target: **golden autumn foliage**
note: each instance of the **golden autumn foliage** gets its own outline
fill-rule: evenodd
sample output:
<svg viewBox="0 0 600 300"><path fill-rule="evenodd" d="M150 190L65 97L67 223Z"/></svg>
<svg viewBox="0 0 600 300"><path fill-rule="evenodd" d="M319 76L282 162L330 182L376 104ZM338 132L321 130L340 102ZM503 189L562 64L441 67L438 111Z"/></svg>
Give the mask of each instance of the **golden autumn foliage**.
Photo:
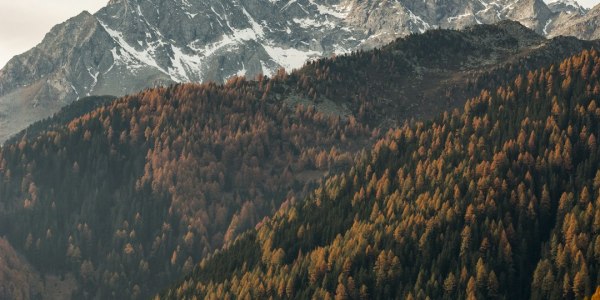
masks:
<svg viewBox="0 0 600 300"><path fill-rule="evenodd" d="M329 176L305 201L283 209L254 231L246 233L227 249L204 259L186 279L161 294L160 298L210 297L214 295L233 298L245 295L256 298L276 297L281 282L294 282L291 298L388 299L429 298L464 299L500 298L511 299L554 299L591 297L597 284L600 252L600 173L598 169L600 152L587 141L600 133L600 111L593 105L600 94L600 89L588 88L600 85L600 57L594 49L569 58L558 67L532 71L493 92L487 90L466 102L463 114L455 110L430 122L407 125L390 131L368 151L361 152L350 170ZM283 249L285 257L274 264L264 258L277 249Z"/></svg>
<svg viewBox="0 0 600 300"><path fill-rule="evenodd" d="M43 270L66 269L76 273L91 291L98 294L129 295L135 286L147 293L149 276L170 276L189 271L200 258L234 241L239 234L257 224L262 218L278 209L283 202L303 197L327 171L346 168L351 164L355 152L370 141L372 132L359 122L317 111L314 107L293 108L271 98L263 99L254 82L236 81L226 86L211 84L190 84L151 89L110 103L71 121L65 129L56 129L1 149L0 196L5 207L15 207L20 212L12 215L9 224L33 224L29 226L6 226L14 243L24 246L25 253ZM285 255L275 251L271 259L276 263Z"/></svg>

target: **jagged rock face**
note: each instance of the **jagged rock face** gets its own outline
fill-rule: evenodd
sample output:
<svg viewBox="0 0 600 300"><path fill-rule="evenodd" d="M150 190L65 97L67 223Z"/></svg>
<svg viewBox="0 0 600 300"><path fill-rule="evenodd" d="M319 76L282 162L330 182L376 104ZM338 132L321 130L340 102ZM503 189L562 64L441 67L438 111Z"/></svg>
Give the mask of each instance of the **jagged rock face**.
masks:
<svg viewBox="0 0 600 300"><path fill-rule="evenodd" d="M585 14L588 10L580 5L575 1L571 0L558 0L547 4L549 9L553 12L555 13L559 13L576 14L581 15Z"/></svg>
<svg viewBox="0 0 600 300"><path fill-rule="evenodd" d="M83 13L53 28L39 45L27 52L12 59L0 72L0 142L35 121L49 116L64 105L86 95L124 95L150 86L179 82L214 80L223 81L234 75L273 74L280 66L289 69L300 67L306 60L348 52L358 49L380 46L402 36L436 27L459 28L478 23L493 23L505 19L517 20L541 34L559 13L554 13L540 0L298 0L112 0L96 14Z"/></svg>
<svg viewBox="0 0 600 300"><path fill-rule="evenodd" d="M584 14L573 13L569 14L563 13L560 19L554 22L552 31L550 32L550 36L554 36L565 35L579 37L577 38L591 40L600 38L600 5L598 5Z"/></svg>
<svg viewBox="0 0 600 300"><path fill-rule="evenodd" d="M96 86L98 70L112 64L113 58L104 49L113 46L113 40L100 25L95 17L87 13L83 13L62 24L54 27L39 45L26 53L15 57L0 71L0 141L31 123L49 116L61 107L86 94Z"/></svg>
<svg viewBox="0 0 600 300"><path fill-rule="evenodd" d="M376 46L401 36L416 32L422 32L428 29L441 27L446 28L460 29L469 25L485 23L491 24L508 19L518 21L541 34L544 24L555 15L541 0L510 0L488 1L454 0L420 0L416 1L408 0L401 1L379 0L350 0L348 6L353 8L345 21L357 28L365 28L370 34L369 39L365 46Z"/></svg>
<svg viewBox="0 0 600 300"><path fill-rule="evenodd" d="M151 66L172 81L178 82L212 80L222 81L234 75L271 74L280 67L293 68L301 66L308 58L346 52L358 46L360 42L356 37L361 35L343 26L339 19L343 12L330 7L318 11L322 7L309 3L276 1L258 0L205 1L195 2L183 0L161 1L115 1L95 15L118 45L115 56L117 64L129 66ZM316 18L306 18L312 14Z"/></svg>

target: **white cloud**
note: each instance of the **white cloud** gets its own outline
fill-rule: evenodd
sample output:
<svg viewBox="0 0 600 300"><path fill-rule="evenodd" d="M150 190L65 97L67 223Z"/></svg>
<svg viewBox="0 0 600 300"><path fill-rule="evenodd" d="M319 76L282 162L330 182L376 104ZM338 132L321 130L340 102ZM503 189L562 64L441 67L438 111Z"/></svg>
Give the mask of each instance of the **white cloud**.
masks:
<svg viewBox="0 0 600 300"><path fill-rule="evenodd" d="M78 14L84 10L87 10L93 13L107 4L108 0L0 0L0 68L4 66L7 61L15 55L25 52L33 47L42 40L44 36L53 26L66 20Z"/></svg>

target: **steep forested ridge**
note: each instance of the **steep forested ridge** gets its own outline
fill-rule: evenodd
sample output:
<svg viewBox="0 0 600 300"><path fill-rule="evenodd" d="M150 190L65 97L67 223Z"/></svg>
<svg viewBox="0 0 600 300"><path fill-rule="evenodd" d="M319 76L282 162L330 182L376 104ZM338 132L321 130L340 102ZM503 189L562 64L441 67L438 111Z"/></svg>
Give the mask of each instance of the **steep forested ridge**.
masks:
<svg viewBox="0 0 600 300"><path fill-rule="evenodd" d="M466 102L463 113L456 110L444 114L433 121L404 126L390 131L369 151L362 152L351 170L331 176L320 184L307 200L280 211L257 229L242 236L228 248L203 260L186 279L162 294L162 298L295 298L378 299L401 298L413 299L466 298L542 299L579 298L591 295L600 281L600 180L598 138L600 131L600 110L597 100L600 95L600 56L596 50L587 50L558 64L520 75L508 84L486 91Z"/></svg>
<svg viewBox="0 0 600 300"><path fill-rule="evenodd" d="M431 154L425 136L414 155L414 138L395 141L403 157L388 163L383 156L368 172L362 169L376 157L360 149L370 148L386 129L412 117L421 118L459 105L485 87L494 92L497 85L533 68L545 66L597 44L568 38L544 39L512 21L494 25L477 26L463 31L437 30L401 39L381 49L319 60L289 74L281 70L272 78L258 76L253 82L236 76L224 84L182 84L146 90L94 108L98 99L77 103L53 118L30 128L0 149L0 234L32 264L40 273L43 280L55 275L67 282L74 298L146 298L191 271L202 258L226 245L240 256L217 255L203 265L211 271L195 273L203 280L219 282L231 277L231 270L241 266L249 270L274 254L275 260L290 263L301 253L310 253L316 244L324 247L372 209L366 187L358 207L322 200L303 201L324 175L356 171L370 181L374 173L377 181L389 167L390 187L402 162L407 176L418 161ZM274 221L261 221L284 206L303 214L288 218L296 224L274 227ZM332 191L321 187L332 199L349 193L363 181ZM277 233L271 249L263 245L266 227ZM242 233L264 223L255 239L250 232L239 243L232 243ZM451 124L445 130L459 126L462 119L454 113ZM467 163L451 165L460 171L472 167ZM420 186L419 192L428 190L433 198L437 189ZM411 261L417 253L408 251L404 260ZM370 294L377 285L364 283ZM503 140L512 130L498 132ZM0 297L14 298L8 289ZM460 161L461 147L452 157ZM406 126L398 132L418 131ZM358 153L360 164L351 169ZM468 189L461 182L459 189L464 194ZM320 268L315 283L325 274ZM297 295L313 295L311 289ZM380 202L388 193L379 192ZM335 177L326 186L333 185L339 178ZM292 288L302 284L294 279ZM435 51L423 51L435 45ZM553 70L554 81L560 75ZM438 142L445 145L446 136ZM324 289L332 284L327 280Z"/></svg>
<svg viewBox="0 0 600 300"><path fill-rule="evenodd" d="M300 107L295 110L261 100L256 84L239 81L228 87L213 85L182 85L150 90L114 102L74 120L64 129L49 132L32 139L23 139L2 149L0 194L4 215L1 234L7 234L12 244L21 248L34 265L47 272L76 271L83 283L82 296L130 297L169 280L181 272L187 272L199 258L226 243L239 232L256 224L261 216L277 208L288 195L291 201L327 170L349 164L352 158L346 151L357 148L372 134L352 119L346 121Z"/></svg>

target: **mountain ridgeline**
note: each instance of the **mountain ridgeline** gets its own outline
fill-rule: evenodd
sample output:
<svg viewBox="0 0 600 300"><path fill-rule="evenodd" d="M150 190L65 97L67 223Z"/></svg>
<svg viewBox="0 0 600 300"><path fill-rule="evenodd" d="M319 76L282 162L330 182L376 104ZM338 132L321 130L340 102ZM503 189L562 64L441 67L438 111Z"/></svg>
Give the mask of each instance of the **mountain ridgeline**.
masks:
<svg viewBox="0 0 600 300"><path fill-rule="evenodd" d="M586 79L580 79L574 71L585 67L572 62L558 69L564 59L600 45L596 42L561 37L548 40L515 22L506 21L495 25L480 25L461 30L434 30L400 39L380 49L355 52L307 63L303 68L287 74L282 68L271 78L260 75L251 80L235 76L225 83L181 84L153 88L115 100L100 97L84 100L19 134L0 149L0 237L11 261L10 278L28 278L19 272L39 271L39 285L15 280L14 289L0 289L0 298L14 298L16 292L36 296L51 290L61 290L66 298L147 298L193 270L193 277L164 295L177 297L194 293L244 295L231 284L243 278L260 280L267 295L279 295L283 280L285 296L294 297L334 295L339 282L328 252L313 252L333 246L357 248L370 246L363 254L334 253L349 260L348 271L354 281L343 281L343 289L379 298L423 294L435 295L436 276L454 275L455 296L461 293L463 272L470 279L476 244L488 228L507 231L501 251L513 251L510 268L500 269L504 261L481 255L487 275L477 286L496 276L499 295L526 296L534 267L525 260L542 258L544 244L556 224L554 205L542 225L518 215L520 207L505 205L506 195L523 190L526 207L546 182L552 198L563 188L576 194L583 185L569 186L563 173L579 169L546 168L549 178L557 174L557 182L538 178L541 171L527 164L535 184L520 179L526 172L513 162L514 156L525 155L511 148L503 151L507 158L491 198L496 204L485 227L487 206L469 197L490 194L486 164L522 126L528 139L532 130L541 133L538 122L527 127L515 118L541 118L551 95L564 85L569 88L554 101L565 115L571 108L563 97L596 94L596 51L585 53ZM459 270L444 259L454 254L454 233L464 227L463 209L471 203L477 217ZM397 255L402 272L384 267L385 281L373 281L371 266L384 248L390 264ZM433 124L404 125L406 120L427 118L465 105L465 115L454 112ZM481 88L512 99L493 115L489 100L480 96ZM304 276L313 253L332 264L319 265L309 284ZM517 110L523 94L540 100L528 110ZM411 243L428 223L432 226L418 251ZM390 188L375 192L369 182L388 176ZM353 247L343 239L361 231L364 224L364 240ZM424 262L418 290L411 287L419 267L406 262ZM495 251L500 233L487 236L487 246ZM437 204L449 202L442 210L451 218L428 221L442 211ZM377 150L392 146L396 142L395 157L386 150L361 151L374 145ZM379 213L372 213L374 202L390 224L382 225ZM229 248L196 266L201 260L224 246ZM391 228L398 229L399 242L388 239ZM385 287L406 276L401 289ZM567 139L557 133L552 138L552 147ZM557 120L558 131L564 129L568 114ZM519 90L497 87L512 84L520 77ZM556 268L553 279L564 280L564 270ZM436 236L447 223L449 239ZM545 153L528 150L530 155L543 161ZM30 264L18 260L12 249L22 253ZM444 255L432 260L437 249L447 249ZM355 201L353 195L363 184L366 188ZM543 233L529 239L533 227ZM587 132L595 134L596 127L587 124ZM447 198L448 186L457 198ZM260 284L253 285L253 293L260 293ZM508 291L509 283L521 288ZM528 245L519 244L526 235ZM588 193L597 193L590 184ZM567 73L572 83L564 83ZM398 196L389 197L398 188Z"/></svg>
<svg viewBox="0 0 600 300"><path fill-rule="evenodd" d="M520 74L508 83L480 93L466 102L463 111L446 112L432 121L409 124L390 130L369 150L360 153L351 169L329 176L306 200L282 209L271 218L240 237L227 248L203 260L186 279L162 294L159 298L180 299L264 299L268 298L323 299L478 299L490 298L513 299L573 299L591 295L600 283L600 182L598 137L600 133L600 55L596 50L584 51L557 64Z"/></svg>
<svg viewBox="0 0 600 300"><path fill-rule="evenodd" d="M560 0L548 5L542 0L428 0L420 1L398 0L207 0L199 1L177 0L113 0L94 14L84 12L52 28L41 42L32 49L13 58L0 70L0 142L37 121L50 116L64 106L82 97L93 95L123 96L154 86L182 82L225 81L236 74L252 77L258 74L273 75L280 66L291 70L302 66L307 59L315 59L383 46L398 38L436 28L460 29L477 24L492 24L504 20L515 20L544 36L573 35L586 39L595 37L597 11L587 11L574 1Z"/></svg>

